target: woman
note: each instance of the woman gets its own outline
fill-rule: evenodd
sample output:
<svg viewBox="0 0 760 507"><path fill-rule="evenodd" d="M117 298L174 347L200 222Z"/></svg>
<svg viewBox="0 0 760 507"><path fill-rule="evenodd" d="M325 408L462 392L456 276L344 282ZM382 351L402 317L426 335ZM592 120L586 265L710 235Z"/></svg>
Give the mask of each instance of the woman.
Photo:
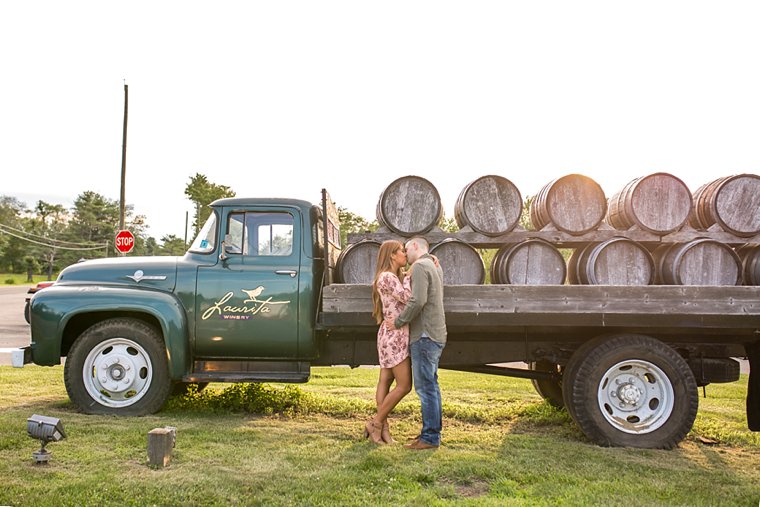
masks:
<svg viewBox="0 0 760 507"><path fill-rule="evenodd" d="M411 366L409 354L409 326L392 330L387 327L385 321L393 322L404 308L411 294L410 277L404 275L403 268L407 262L406 252L402 243L394 240L384 241L380 247L373 287L373 316L380 325L377 341L379 363L381 367L379 380L376 391L377 414L365 424L364 435L377 444L392 443L387 417L400 400L411 391L412 383ZM390 390L391 385L395 379L396 385L394 389Z"/></svg>

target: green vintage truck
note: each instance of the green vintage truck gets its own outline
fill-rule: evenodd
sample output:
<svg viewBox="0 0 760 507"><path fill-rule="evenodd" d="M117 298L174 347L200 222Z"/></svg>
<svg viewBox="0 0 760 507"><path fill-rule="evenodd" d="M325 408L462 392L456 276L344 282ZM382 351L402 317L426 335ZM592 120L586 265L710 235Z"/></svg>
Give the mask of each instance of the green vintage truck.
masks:
<svg viewBox="0 0 760 507"><path fill-rule="evenodd" d="M228 382L307 382L313 365L377 365L375 339L377 328L371 317L370 286L333 283L332 277L339 246L338 225L324 190L322 206L291 199L221 199L211 205L212 213L185 256L117 258L87 261L65 268L54 285L35 294L31 301L31 341L22 362L57 366L65 356L65 384L71 400L86 414L142 415L159 411L171 393L189 383ZM536 286L532 285L446 285L445 304L450 339L441 360L441 368L530 378L541 395L554 405L565 407L590 440L602 445L671 448L690 431L698 408L698 386L739 379L739 363L732 358L745 357L760 338L760 286L596 286L564 285ZM470 232L448 234L436 229L425 235L433 244L455 235L480 246L524 239L524 231L489 239ZM585 240L551 231L552 240L559 243ZM531 366L527 369L504 367L502 363L523 361ZM597 231L594 238L612 237L613 232ZM375 239L398 236L378 232Z"/></svg>

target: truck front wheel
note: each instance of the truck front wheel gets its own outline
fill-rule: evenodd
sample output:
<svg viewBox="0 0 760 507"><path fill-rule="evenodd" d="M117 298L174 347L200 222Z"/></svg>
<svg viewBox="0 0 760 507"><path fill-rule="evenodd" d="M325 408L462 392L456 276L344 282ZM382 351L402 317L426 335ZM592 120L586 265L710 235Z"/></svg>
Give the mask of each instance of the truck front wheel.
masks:
<svg viewBox="0 0 760 507"><path fill-rule="evenodd" d="M573 407L568 411L584 433L595 443L605 446L623 446L645 448L671 448L677 445L691 429L698 409L698 395L694 376L686 361L671 347L651 337L639 335L617 335L597 339L583 347L584 354L571 360L571 366L565 371L564 386L565 403Z"/></svg>
<svg viewBox="0 0 760 507"><path fill-rule="evenodd" d="M70 398L83 412L94 414L143 415L158 411L167 399L171 388L167 362L165 344L154 328L139 320L119 318L109 320L93 325L78 337L70 349L64 369L64 381Z"/></svg>

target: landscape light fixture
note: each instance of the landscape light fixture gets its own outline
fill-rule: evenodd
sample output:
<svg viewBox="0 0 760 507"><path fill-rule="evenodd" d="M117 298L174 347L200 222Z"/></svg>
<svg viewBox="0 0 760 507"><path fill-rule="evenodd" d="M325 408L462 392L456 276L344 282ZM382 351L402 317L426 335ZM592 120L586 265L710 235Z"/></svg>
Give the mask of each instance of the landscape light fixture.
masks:
<svg viewBox="0 0 760 507"><path fill-rule="evenodd" d="M61 420L57 418L38 415L34 413L27 421L27 433L31 438L40 440L42 444L40 450L33 453L36 464L46 464L50 459L51 453L45 449L45 445L49 442L56 442L66 438L66 435Z"/></svg>

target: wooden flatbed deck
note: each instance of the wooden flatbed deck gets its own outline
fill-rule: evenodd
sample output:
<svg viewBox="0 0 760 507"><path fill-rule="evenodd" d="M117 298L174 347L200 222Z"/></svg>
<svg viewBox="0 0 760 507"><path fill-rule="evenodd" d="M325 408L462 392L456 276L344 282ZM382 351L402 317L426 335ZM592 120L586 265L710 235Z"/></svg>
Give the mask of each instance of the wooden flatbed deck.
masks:
<svg viewBox="0 0 760 507"><path fill-rule="evenodd" d="M658 333L687 332L751 336L760 334L760 286L614 286L566 285L544 286L504 285L467 285L463 286L446 286L444 290L444 302L449 330L455 334L459 331L504 331L521 328L550 328L558 330L580 327L587 328L625 328L650 329ZM372 315L371 286L332 284L324 288L320 324L325 328L376 328Z"/></svg>

